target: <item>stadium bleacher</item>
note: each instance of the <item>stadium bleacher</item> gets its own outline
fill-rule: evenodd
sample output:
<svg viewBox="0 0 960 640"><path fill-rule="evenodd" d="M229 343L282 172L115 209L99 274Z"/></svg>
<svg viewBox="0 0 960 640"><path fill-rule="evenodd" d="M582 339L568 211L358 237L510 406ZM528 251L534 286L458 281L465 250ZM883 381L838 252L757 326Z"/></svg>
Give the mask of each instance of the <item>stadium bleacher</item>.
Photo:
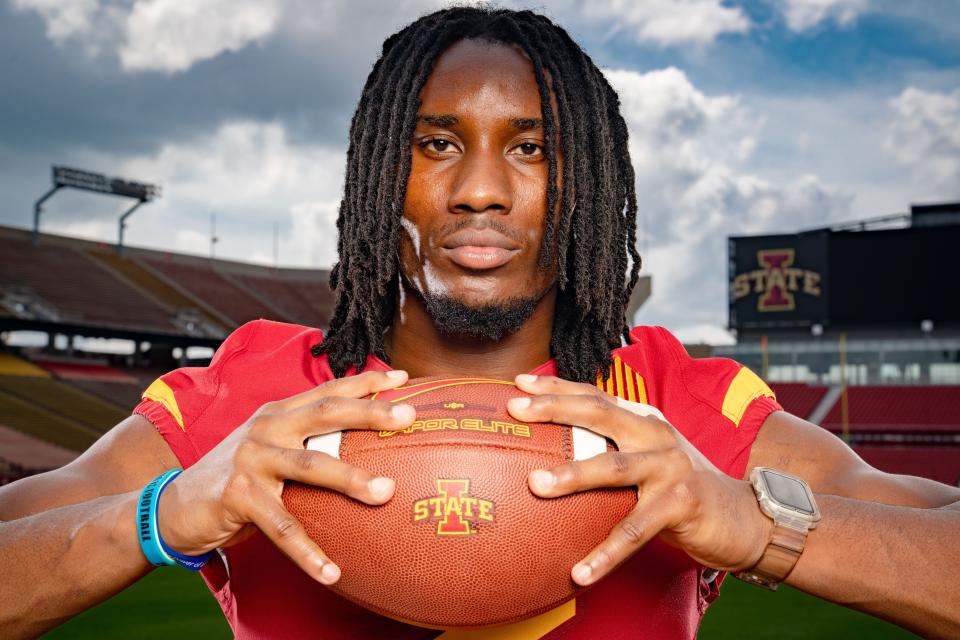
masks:
<svg viewBox="0 0 960 640"><path fill-rule="evenodd" d="M801 383L785 383L779 382L770 385L778 400L785 410L797 416L807 419L827 393L828 387L824 385L809 385Z"/></svg>
<svg viewBox="0 0 960 640"><path fill-rule="evenodd" d="M316 323L317 318L329 318L333 307L333 296L328 286L320 281L292 280L282 280L243 274L236 274L231 277L249 288L272 300L274 305L283 310L293 322L310 326Z"/></svg>
<svg viewBox="0 0 960 640"><path fill-rule="evenodd" d="M144 329L168 333L173 330L168 313L151 299L126 284L80 252L69 247L40 245L35 248L28 243L0 236L0 289L26 296L34 300L48 310L51 318L63 322L108 327Z"/></svg>
<svg viewBox="0 0 960 640"><path fill-rule="evenodd" d="M230 320L202 300L196 300L189 297L165 280L160 278L131 259L118 255L113 251L95 251L89 250L88 254L154 297L170 311L183 310L194 310L224 335L232 324Z"/></svg>
<svg viewBox="0 0 960 640"><path fill-rule="evenodd" d="M293 321L286 314L256 298L213 269L210 265L197 261L151 258L140 258L141 264L177 283L194 297L201 299L219 311L236 325L260 318L270 318L285 321Z"/></svg>
<svg viewBox="0 0 960 640"><path fill-rule="evenodd" d="M0 424L0 485L26 475L60 467L70 462L77 457L77 453L32 437L4 425Z"/></svg>
<svg viewBox="0 0 960 640"><path fill-rule="evenodd" d="M862 444L853 447L857 454L874 467L889 473L903 474L924 477L955 486L960 486L960 445L946 446L907 446Z"/></svg>
<svg viewBox="0 0 960 640"><path fill-rule="evenodd" d="M874 385L874 386L848 386L848 404L849 428L851 432L878 431L915 431L948 433L960 433L960 386L948 385ZM841 428L841 403L839 398L821 423L826 429L837 430Z"/></svg>

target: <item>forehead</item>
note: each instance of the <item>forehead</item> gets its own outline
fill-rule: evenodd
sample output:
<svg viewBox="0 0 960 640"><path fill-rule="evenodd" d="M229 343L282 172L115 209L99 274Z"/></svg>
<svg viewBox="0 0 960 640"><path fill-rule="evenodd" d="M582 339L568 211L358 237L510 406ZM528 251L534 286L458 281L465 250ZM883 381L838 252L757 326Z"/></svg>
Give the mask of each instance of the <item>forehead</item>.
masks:
<svg viewBox="0 0 960 640"><path fill-rule="evenodd" d="M515 46L473 39L456 42L438 58L421 94L421 111L431 113L464 113L489 111L493 105L500 111L516 116L540 117L540 99L532 64L523 52Z"/></svg>

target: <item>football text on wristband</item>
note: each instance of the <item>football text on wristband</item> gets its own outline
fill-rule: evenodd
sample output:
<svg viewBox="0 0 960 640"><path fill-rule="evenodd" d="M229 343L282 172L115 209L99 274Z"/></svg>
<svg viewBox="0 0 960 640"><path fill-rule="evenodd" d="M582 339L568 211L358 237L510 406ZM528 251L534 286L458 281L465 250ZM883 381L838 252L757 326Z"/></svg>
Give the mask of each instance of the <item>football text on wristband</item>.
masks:
<svg viewBox="0 0 960 640"><path fill-rule="evenodd" d="M194 571L201 569L212 556L213 551L199 556L191 556L178 553L165 544L160 535L157 517L157 511L160 497L165 487L177 476L182 473L182 469L172 469L162 474L147 484L141 494L137 511L137 523L140 546L147 560L155 566L169 566L178 565Z"/></svg>

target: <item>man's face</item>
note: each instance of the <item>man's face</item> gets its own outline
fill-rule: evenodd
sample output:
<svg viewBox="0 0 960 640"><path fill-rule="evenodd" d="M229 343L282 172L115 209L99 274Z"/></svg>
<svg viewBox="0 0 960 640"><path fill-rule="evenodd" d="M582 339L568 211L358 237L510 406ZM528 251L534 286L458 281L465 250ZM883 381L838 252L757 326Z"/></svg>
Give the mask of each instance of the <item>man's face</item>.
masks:
<svg viewBox="0 0 960 640"><path fill-rule="evenodd" d="M538 261L545 219L548 170L539 96L532 65L520 51L510 46L466 39L454 45L439 57L421 95L418 124L412 141L412 159L402 222L400 265L404 286L424 300L439 325L451 304L460 309L451 316L473 315L495 321L503 315L529 316L535 306L552 288L556 273L540 271ZM500 336L477 330L476 335Z"/></svg>

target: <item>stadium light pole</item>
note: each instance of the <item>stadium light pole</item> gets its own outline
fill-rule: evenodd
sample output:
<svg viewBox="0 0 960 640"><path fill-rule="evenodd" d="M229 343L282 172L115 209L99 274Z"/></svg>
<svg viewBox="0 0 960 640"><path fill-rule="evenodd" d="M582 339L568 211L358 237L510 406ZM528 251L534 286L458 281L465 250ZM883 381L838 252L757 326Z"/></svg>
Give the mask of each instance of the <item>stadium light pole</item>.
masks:
<svg viewBox="0 0 960 640"><path fill-rule="evenodd" d="M56 183L56 178L55 183L53 187L48 191L39 199L35 202L34 209L34 221L32 239L33 246L37 246L39 242L39 220L43 209L42 204L56 193L63 186Z"/></svg>
<svg viewBox="0 0 960 640"><path fill-rule="evenodd" d="M160 197L162 191L158 186L115 177L107 177L106 175L62 166L52 166L53 187L34 204L33 244L37 245L39 241L39 221L42 210L42 204L62 188L72 188L87 191L136 199L136 204L124 212L119 221L119 232L118 253L122 253L123 245L123 235L126 219L141 205Z"/></svg>

